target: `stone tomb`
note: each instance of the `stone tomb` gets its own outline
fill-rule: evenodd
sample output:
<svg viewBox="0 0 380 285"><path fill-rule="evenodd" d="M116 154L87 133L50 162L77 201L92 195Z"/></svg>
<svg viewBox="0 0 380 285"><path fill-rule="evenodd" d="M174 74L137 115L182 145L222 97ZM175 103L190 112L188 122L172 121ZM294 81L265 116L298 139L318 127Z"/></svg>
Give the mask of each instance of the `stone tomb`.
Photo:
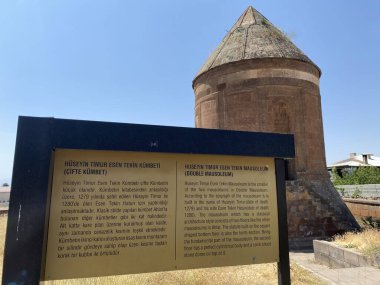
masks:
<svg viewBox="0 0 380 285"><path fill-rule="evenodd" d="M294 134L296 158L287 162L287 194L289 237L292 247L298 248L306 246L311 247L313 238L320 237L325 238L349 230L357 229L358 225L330 181L326 166L319 81L322 71L278 29L256 10L250 6L241 16L202 67L193 81L195 96L195 124L197 128L208 128Z"/></svg>

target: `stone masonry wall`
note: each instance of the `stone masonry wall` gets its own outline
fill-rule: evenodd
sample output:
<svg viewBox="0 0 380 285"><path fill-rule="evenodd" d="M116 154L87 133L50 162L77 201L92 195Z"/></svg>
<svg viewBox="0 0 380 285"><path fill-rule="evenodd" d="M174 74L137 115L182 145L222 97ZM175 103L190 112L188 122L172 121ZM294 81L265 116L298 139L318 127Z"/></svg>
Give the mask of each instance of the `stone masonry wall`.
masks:
<svg viewBox="0 0 380 285"><path fill-rule="evenodd" d="M346 204L350 210L352 214L356 217L362 218L371 217L380 220L380 201L363 199L359 199L343 198L343 200Z"/></svg>
<svg viewBox="0 0 380 285"><path fill-rule="evenodd" d="M286 133L295 134L295 143L296 159L288 162L289 178L287 188L289 239L295 239L328 236L358 227L355 220L331 183L326 168L321 105L319 90L319 72L313 65L300 61L285 59L259 59L236 62L224 65L213 69L197 78L193 84L195 95L195 127L264 132Z"/></svg>

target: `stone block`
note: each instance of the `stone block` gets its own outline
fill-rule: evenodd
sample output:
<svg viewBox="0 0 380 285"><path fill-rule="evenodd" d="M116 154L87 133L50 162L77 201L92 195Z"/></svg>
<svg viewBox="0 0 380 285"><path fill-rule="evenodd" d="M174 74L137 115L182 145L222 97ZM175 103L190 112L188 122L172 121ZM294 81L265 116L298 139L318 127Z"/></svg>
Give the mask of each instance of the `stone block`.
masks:
<svg viewBox="0 0 380 285"><path fill-rule="evenodd" d="M371 205L370 205L369 208L369 210L377 211L375 210L379 208L379 206Z"/></svg>
<svg viewBox="0 0 380 285"><path fill-rule="evenodd" d="M371 264L371 263L368 257L367 257L363 255L359 255L358 258L360 268L361 267L365 267Z"/></svg>
<svg viewBox="0 0 380 285"><path fill-rule="evenodd" d="M358 267L360 266L359 261L359 254L348 249L345 249L344 252L344 256L345 262L346 262L352 266L350 267Z"/></svg>
<svg viewBox="0 0 380 285"><path fill-rule="evenodd" d="M376 211L372 209L370 209L369 212L369 216L374 217L376 216Z"/></svg>
<svg viewBox="0 0 380 285"><path fill-rule="evenodd" d="M369 212L368 209L361 209L360 211L360 215L361 217L365 217L369 216Z"/></svg>
<svg viewBox="0 0 380 285"><path fill-rule="evenodd" d="M329 256L319 252L314 252L314 256L315 260L317 263L331 267L331 263L330 258Z"/></svg>
<svg viewBox="0 0 380 285"><path fill-rule="evenodd" d="M372 266L377 267L375 268L380 268L380 255L378 254L376 255L375 256L371 258L371 262Z"/></svg>
<svg viewBox="0 0 380 285"><path fill-rule="evenodd" d="M344 253L343 249L340 248L336 246L331 244L329 247L329 253L330 257L331 257L336 260L344 261Z"/></svg>
<svg viewBox="0 0 380 285"><path fill-rule="evenodd" d="M350 264L342 260L340 260L333 258L330 256L330 267L333 268L350 268Z"/></svg>
<svg viewBox="0 0 380 285"><path fill-rule="evenodd" d="M317 253L322 253L328 256L329 256L330 252L329 251L329 246L328 242L315 240L314 239L313 244L314 252Z"/></svg>

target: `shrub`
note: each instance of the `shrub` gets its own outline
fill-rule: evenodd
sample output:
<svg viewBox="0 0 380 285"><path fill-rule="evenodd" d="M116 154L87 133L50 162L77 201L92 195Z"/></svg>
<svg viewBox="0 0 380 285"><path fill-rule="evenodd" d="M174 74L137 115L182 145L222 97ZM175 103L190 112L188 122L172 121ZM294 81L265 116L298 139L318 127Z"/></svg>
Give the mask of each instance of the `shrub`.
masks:
<svg viewBox="0 0 380 285"><path fill-rule="evenodd" d="M336 185L352 185L375 184L380 184L380 169L376 167L360 167L352 171L348 170L344 170L342 171L342 175L340 176L335 168L333 168L333 184Z"/></svg>

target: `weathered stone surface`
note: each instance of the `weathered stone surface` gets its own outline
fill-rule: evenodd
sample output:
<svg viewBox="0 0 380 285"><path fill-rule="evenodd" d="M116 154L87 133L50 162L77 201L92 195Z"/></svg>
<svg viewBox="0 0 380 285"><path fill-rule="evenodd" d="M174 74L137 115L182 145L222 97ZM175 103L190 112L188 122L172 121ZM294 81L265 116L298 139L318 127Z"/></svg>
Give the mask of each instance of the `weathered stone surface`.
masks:
<svg viewBox="0 0 380 285"><path fill-rule="evenodd" d="M262 132L289 133L295 135L296 158L288 162L287 192L289 239L294 241L295 248L300 242L300 238L326 237L359 227L330 181L326 166L319 81L320 69L312 62L284 36L277 33L275 28L260 14L252 8L248 8L239 19L217 50L209 59L193 81L195 96L195 126L201 128L213 128ZM272 32L265 33L266 28Z"/></svg>
<svg viewBox="0 0 380 285"><path fill-rule="evenodd" d="M331 267L331 260L329 256L329 255L324 254L319 252L314 252L314 257L317 262L321 264L325 265L329 267Z"/></svg>
<svg viewBox="0 0 380 285"><path fill-rule="evenodd" d="M344 260L351 265L351 266L356 267L360 266L359 259L359 255L351 251L345 250L344 253Z"/></svg>
<svg viewBox="0 0 380 285"><path fill-rule="evenodd" d="M329 247L330 247L328 243L326 242L322 242L315 240L313 242L313 247L316 253L323 254L327 256L329 256L330 252Z"/></svg>
<svg viewBox="0 0 380 285"><path fill-rule="evenodd" d="M224 38L221 43L208 59L197 75L198 76L214 68L225 64L242 60L262 58L284 58L295 59L313 64L311 60L287 38L287 36L266 19L263 15L251 7L248 7Z"/></svg>
<svg viewBox="0 0 380 285"><path fill-rule="evenodd" d="M352 266L346 262L339 260L335 260L337 259L330 258L330 267L333 268L349 268Z"/></svg>
<svg viewBox="0 0 380 285"><path fill-rule="evenodd" d="M331 246L330 244L329 249L329 256L338 261L345 261L344 251L340 248L335 246Z"/></svg>
<svg viewBox="0 0 380 285"><path fill-rule="evenodd" d="M380 256L378 255L372 257L364 256L363 254L359 253L347 248L342 248L330 242L317 240L313 240L313 244L315 260L320 263L328 266L334 268L364 267L371 266L378 268L380 268Z"/></svg>
<svg viewBox="0 0 380 285"><path fill-rule="evenodd" d="M359 262L359 266L364 267L364 266L368 266L368 264L371 264L371 261L369 261L369 258L363 255L359 255L358 258Z"/></svg>
<svg viewBox="0 0 380 285"><path fill-rule="evenodd" d="M362 218L371 217L375 219L380 219L380 202L375 200L363 199L357 199L345 198L344 196L343 200L350 210L354 216Z"/></svg>

